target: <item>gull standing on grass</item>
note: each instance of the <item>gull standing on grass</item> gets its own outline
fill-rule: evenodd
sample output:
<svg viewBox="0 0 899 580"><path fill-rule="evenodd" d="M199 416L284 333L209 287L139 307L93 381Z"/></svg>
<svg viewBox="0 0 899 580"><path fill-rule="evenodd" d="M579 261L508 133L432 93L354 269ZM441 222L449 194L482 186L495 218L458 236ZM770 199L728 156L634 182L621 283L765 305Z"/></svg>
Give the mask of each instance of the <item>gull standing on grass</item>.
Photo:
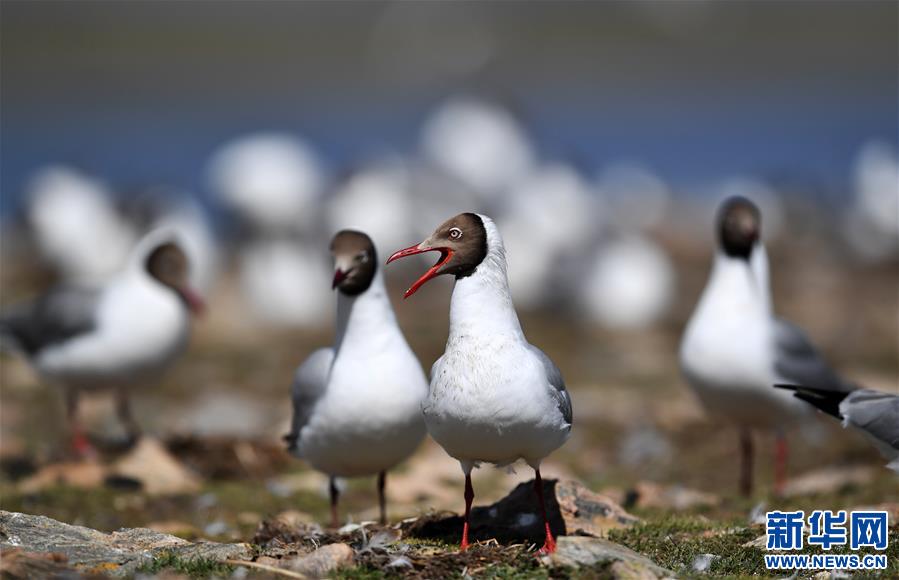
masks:
<svg viewBox="0 0 899 580"><path fill-rule="evenodd" d="M117 412L126 429L129 443L139 438L139 428L131 413L129 389L136 384L151 382L177 359L187 345L190 327L190 311L197 313L203 309L202 299L189 286L190 274L188 260L177 235L166 229L150 231L136 246L125 269L100 288L62 286L51 291L32 303L16 307L0 319L0 344L23 353L44 379L65 388L72 450L80 455L93 454L93 449L80 424L77 412L80 391L115 389L117 397Z"/></svg>
<svg viewBox="0 0 899 580"><path fill-rule="evenodd" d="M386 523L385 473L411 455L423 439L426 430L421 415L421 403L427 392L427 383L420 365L398 326L377 261L376 249L368 235L357 231L343 230L335 235L330 244L335 266L332 288L338 289L336 346L318 349L297 369L292 388L293 416L291 432L285 437L291 451L330 477L331 525L338 526L336 477L377 476L381 524Z"/></svg>
<svg viewBox="0 0 899 580"><path fill-rule="evenodd" d="M388 263L400 258L431 251L440 252L440 259L405 292L407 299L429 280L445 273L456 278L450 306L450 328L445 352L432 367L429 393L422 409L429 433L453 457L459 461L465 476L465 520L461 543L461 550L468 548L471 504L474 496L470 471L482 461L504 466L523 458L535 471L535 486L546 532L542 552L554 552L555 546L546 513L540 469L541 461L569 438L572 421L571 401L559 370L543 352L526 341L513 305L507 277L505 251L498 229L489 217L472 213L463 213L445 222L425 241L394 253Z"/></svg>
<svg viewBox="0 0 899 580"><path fill-rule="evenodd" d="M699 302L688 323L680 347L681 370L709 413L725 420L739 430L741 453L740 489L743 495L751 495L753 480L753 451L752 430L756 429L776 432L775 493L781 493L785 484L788 453L785 431L810 415L807 408L784 391L773 387L782 382L821 385L836 390L849 391L852 387L838 376L820 356L801 329L773 315L766 250L760 239L761 216L756 206L745 197L731 197L722 204L717 221L718 248L715 253L711 274Z"/></svg>

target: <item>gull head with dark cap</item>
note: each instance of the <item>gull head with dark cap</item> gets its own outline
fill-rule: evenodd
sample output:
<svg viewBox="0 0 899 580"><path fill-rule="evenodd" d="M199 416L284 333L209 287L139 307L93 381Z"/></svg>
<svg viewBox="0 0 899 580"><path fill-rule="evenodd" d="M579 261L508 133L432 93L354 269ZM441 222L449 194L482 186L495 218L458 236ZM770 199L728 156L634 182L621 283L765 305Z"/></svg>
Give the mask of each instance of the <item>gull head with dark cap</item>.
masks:
<svg viewBox="0 0 899 580"><path fill-rule="evenodd" d="M413 294L428 281L437 276L446 274L453 275L458 279L471 276L488 254L487 232L482 218L474 213L467 212L458 215L441 224L427 239L416 245L397 251L387 260L388 264L400 258L432 251L441 253L438 261L407 289L403 297L407 298Z"/></svg>
<svg viewBox="0 0 899 580"><path fill-rule="evenodd" d="M724 201L718 213L718 229L719 243L722 250L727 256L745 260L749 260L753 250L760 237L761 219L760 213L757 207L752 201L740 196L733 196Z"/></svg>
<svg viewBox="0 0 899 580"><path fill-rule="evenodd" d="M351 230L341 230L332 239L330 248L335 264L335 270L332 287L347 296L356 296L366 291L371 284L376 272L377 264L376 250L370 237L362 232Z"/></svg>
<svg viewBox="0 0 899 580"><path fill-rule="evenodd" d="M205 303L198 293L189 286L189 262L187 256L178 244L172 241L165 241L155 246L147 256L145 264L146 272L159 283L173 290L194 314L201 314L205 309Z"/></svg>

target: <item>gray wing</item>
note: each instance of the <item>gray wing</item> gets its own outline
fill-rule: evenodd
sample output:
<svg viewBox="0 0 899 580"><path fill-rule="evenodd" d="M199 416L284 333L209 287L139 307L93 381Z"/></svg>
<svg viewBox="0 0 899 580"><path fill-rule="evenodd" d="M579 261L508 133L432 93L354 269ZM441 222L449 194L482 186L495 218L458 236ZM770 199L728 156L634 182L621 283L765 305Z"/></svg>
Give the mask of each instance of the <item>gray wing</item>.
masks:
<svg viewBox="0 0 899 580"><path fill-rule="evenodd" d="M782 379L790 383L813 387L819 389L845 393L854 390L855 386L839 377L826 362L800 328L783 319L775 319L775 369Z"/></svg>
<svg viewBox="0 0 899 580"><path fill-rule="evenodd" d="M877 440L899 452L899 395L885 393L868 389L860 389L849 394L840 405L840 411L846 423L862 430Z"/></svg>
<svg viewBox="0 0 899 580"><path fill-rule="evenodd" d="M329 347L317 350L310 355L296 371L291 391L293 408L293 415L291 425L291 431L284 438L288 445L289 450L294 451L298 449L301 431L304 426L308 423L316 404L325 391L328 377L334 356L334 350Z"/></svg>
<svg viewBox="0 0 899 580"><path fill-rule="evenodd" d="M556 400L558 407L570 429L572 423L573 417L571 398L567 390L560 370L544 352L538 348L532 345L528 345L531 350L542 364L549 383L553 388L552 395Z"/></svg>
<svg viewBox="0 0 899 580"><path fill-rule="evenodd" d="M0 319L0 334L3 338L3 342L23 351L30 356L51 345L60 343L94 330L96 326L96 313L101 290L88 288L70 287L60 287L49 292L34 302L17 306Z"/></svg>

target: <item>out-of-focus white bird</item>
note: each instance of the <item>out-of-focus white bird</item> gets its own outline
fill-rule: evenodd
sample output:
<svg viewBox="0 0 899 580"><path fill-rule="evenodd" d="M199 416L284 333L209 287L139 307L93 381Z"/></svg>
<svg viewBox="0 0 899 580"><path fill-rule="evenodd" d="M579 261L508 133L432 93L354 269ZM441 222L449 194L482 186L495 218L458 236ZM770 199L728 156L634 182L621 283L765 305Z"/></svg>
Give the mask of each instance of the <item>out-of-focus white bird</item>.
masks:
<svg viewBox="0 0 899 580"><path fill-rule="evenodd" d="M642 328L651 325L666 313L672 301L675 288L675 271L667 254L650 239L636 235L629 235L605 243L598 248L591 263L586 266L586 276L578 287L579 302L592 320L610 328Z"/></svg>
<svg viewBox="0 0 899 580"><path fill-rule="evenodd" d="M460 96L443 103L423 127L422 146L426 157L437 166L475 190L488 201L494 201L531 169L536 157L530 138L521 123L509 111L494 103L472 97Z"/></svg>
<svg viewBox="0 0 899 580"><path fill-rule="evenodd" d="M154 188L145 193L138 202L141 221L148 224L148 231L159 229L176 232L191 265L190 272L190 286L206 297L218 275L220 266L220 249L206 211L190 193L177 190Z"/></svg>
<svg viewBox="0 0 899 580"><path fill-rule="evenodd" d="M379 159L366 165L353 173L337 187L327 201L326 212L329 231L339 231L343 229L353 229L366 232L379 245L390 247L400 245L412 235L415 207L411 189L412 169L401 157L393 156Z"/></svg>
<svg viewBox="0 0 899 580"><path fill-rule="evenodd" d="M300 230L313 225L317 218L316 206L324 190L326 178L322 163L312 147L297 137L280 133L258 133L242 137L228 143L214 153L208 168L209 177L212 187L225 205L234 211L255 228L263 232L280 233Z"/></svg>
<svg viewBox="0 0 899 580"><path fill-rule="evenodd" d="M844 223L844 233L855 251L863 258L874 261L899 255L899 158L896 151L890 144L880 141L870 141L863 146L855 162L853 180L853 198Z"/></svg>
<svg viewBox="0 0 899 580"><path fill-rule="evenodd" d="M598 195L574 168L566 164L557 162L545 164L526 176L510 190L506 206L508 210L497 217L497 225L503 232L504 242L509 251L508 275L515 302L527 309L542 306L558 289L553 287L557 266L563 256L580 251L586 246L591 245L603 228L601 203Z"/></svg>
<svg viewBox="0 0 899 580"><path fill-rule="evenodd" d="M136 234L128 222L122 218L112 203L108 189L102 182L65 166L51 166L38 171L30 181L27 193L27 216L41 254L70 282L93 285L101 283L120 270L126 262L136 239Z"/></svg>
<svg viewBox="0 0 899 580"><path fill-rule="evenodd" d="M596 184L607 204L607 212L612 216L617 227L626 230L638 230L650 228L660 223L664 218L667 211L670 198L670 192L665 182L643 164L629 161L611 162L604 166L597 179Z"/></svg>
<svg viewBox="0 0 899 580"><path fill-rule="evenodd" d="M768 184L757 178L745 176L737 176L725 180L718 185L715 192L712 204L703 204L707 211L705 224L713 223L715 219L714 213L715 209L726 200L735 197L743 197L754 203L765 217L765 230L762 234L765 240L770 240L778 238L782 232L786 214L782 198L779 192Z"/></svg>
<svg viewBox="0 0 899 580"><path fill-rule="evenodd" d="M100 389L115 389L118 397L118 413L133 440L140 432L131 414L128 387L153 380L179 356L186 346L189 332L189 311L202 309L202 301L189 286L189 261L178 242L177 232L155 230L146 235L134 249L125 268L98 289L64 285L48 293L33 303L15 308L0 320L0 340L4 346L21 351L44 378L66 389L73 449L80 453L89 452L90 446L79 425L76 412L80 391Z"/></svg>
<svg viewBox="0 0 899 580"><path fill-rule="evenodd" d="M329 290L330 269L325 255L294 239L265 239L248 242L242 249L239 257L240 281L243 292L248 299L254 313L266 323L283 326L318 327L327 323L331 315Z"/></svg>
<svg viewBox="0 0 899 580"><path fill-rule="evenodd" d="M773 387L779 383L820 385L839 391L849 391L851 387L833 372L799 328L773 315L767 255L761 239L761 213L749 199L737 197L727 200L720 209L716 227L718 240L712 270L704 291L683 335L680 351L681 369L708 412L726 421L740 431L741 467L740 489L745 496L751 493L753 481L753 428L777 433L777 449L775 465L775 490L780 491L785 483L788 448L785 433L808 415L807 409L785 391Z"/></svg>
<svg viewBox="0 0 899 580"><path fill-rule="evenodd" d="M398 326L383 280L374 244L365 233L343 229L330 242L335 265L331 287L338 290L337 338L334 346L317 350L298 368L292 389L294 411L291 432L285 438L293 452L330 477L332 526L338 525L336 477L353 477L377 474L381 523L386 524L385 484L387 471L411 455L426 434L420 406L428 390L427 381L419 363Z"/></svg>

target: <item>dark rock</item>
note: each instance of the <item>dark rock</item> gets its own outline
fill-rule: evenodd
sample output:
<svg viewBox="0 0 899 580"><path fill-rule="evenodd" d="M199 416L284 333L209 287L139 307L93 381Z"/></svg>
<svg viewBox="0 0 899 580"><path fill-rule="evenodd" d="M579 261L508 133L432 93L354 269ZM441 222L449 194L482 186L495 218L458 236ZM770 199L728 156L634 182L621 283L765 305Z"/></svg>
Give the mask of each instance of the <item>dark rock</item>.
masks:
<svg viewBox="0 0 899 580"><path fill-rule="evenodd" d="M192 542L144 528L125 529L108 534L85 527L70 525L45 517L12 512L0 511L0 548L43 554L58 554L65 558L69 565L83 571L127 576L133 574L136 569L165 552L184 559L203 559L217 561L229 559L248 559L251 554L250 546L245 544L223 544L211 542Z"/></svg>
<svg viewBox="0 0 899 580"><path fill-rule="evenodd" d="M638 522L637 518L629 514L611 499L591 491L578 482L571 481L543 480L550 529L555 536L570 535L589 535L598 536L610 529L628 526ZM513 543L526 542L543 544L544 530L536 494L533 489L533 480L518 485L509 495L489 507L473 507L472 512L470 538L475 541L494 539L501 543ZM437 539L452 543L459 542L464 519L456 514L439 513L419 518L403 525L404 536Z"/></svg>

